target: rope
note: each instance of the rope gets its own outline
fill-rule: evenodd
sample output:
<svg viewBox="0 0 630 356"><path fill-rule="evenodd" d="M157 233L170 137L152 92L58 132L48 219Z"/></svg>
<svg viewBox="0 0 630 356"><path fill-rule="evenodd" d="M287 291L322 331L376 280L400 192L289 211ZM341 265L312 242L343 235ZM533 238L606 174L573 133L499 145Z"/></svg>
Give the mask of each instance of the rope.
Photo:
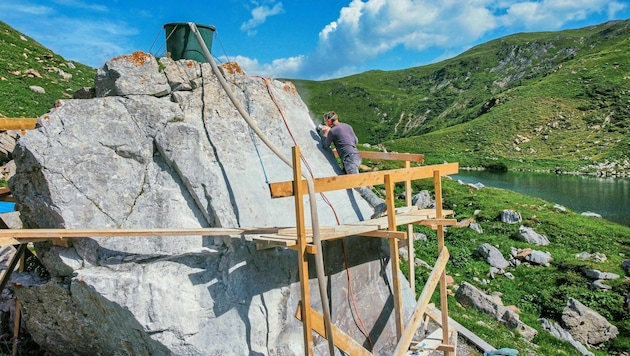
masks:
<svg viewBox="0 0 630 356"><path fill-rule="evenodd" d="M367 339L370 345L370 351L373 351L374 346L366 327L358 311L354 297L350 274L347 251L345 245L345 237L342 241L342 246L348 284L348 295L350 299L350 303L353 308L351 308L352 315L358 319L358 324L355 318L355 323L360 331ZM274 94L268 78L258 77L262 79L266 86L272 100L276 106L280 114L292 140L296 146L297 142L289 126L283 111ZM320 196L332 210L338 225L342 225L334 207L327 197L323 192L320 192ZM304 155L300 151L300 157L312 177L315 178L313 172Z"/></svg>
<svg viewBox="0 0 630 356"><path fill-rule="evenodd" d="M215 37L218 41L225 56L228 62L232 62L232 61L228 55L224 47L222 42L219 37L218 33L219 32L215 30Z"/></svg>

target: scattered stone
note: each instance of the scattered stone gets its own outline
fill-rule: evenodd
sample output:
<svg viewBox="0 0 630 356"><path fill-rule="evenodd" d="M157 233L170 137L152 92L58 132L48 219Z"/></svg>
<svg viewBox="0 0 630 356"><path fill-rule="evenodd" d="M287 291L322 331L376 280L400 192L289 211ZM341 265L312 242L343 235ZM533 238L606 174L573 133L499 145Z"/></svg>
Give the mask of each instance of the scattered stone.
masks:
<svg viewBox="0 0 630 356"><path fill-rule="evenodd" d="M499 295L489 296L467 282L463 282L458 289L455 296L458 302L465 306L471 306L479 311L490 315L496 319L504 323L509 327L518 331L526 340L531 341L537 333L535 329L521 322L517 313L510 308L505 307L502 303Z"/></svg>
<svg viewBox="0 0 630 356"><path fill-rule="evenodd" d="M575 257L580 260L584 261L588 260L591 256L588 252L583 252L576 254Z"/></svg>
<svg viewBox="0 0 630 356"><path fill-rule="evenodd" d="M477 223L471 223L469 226L469 228L475 231L480 234L483 233L483 230L481 226Z"/></svg>
<svg viewBox="0 0 630 356"><path fill-rule="evenodd" d="M550 252L546 252L534 250L532 250L530 254L525 257L525 260L531 263L548 267L553 259L551 256Z"/></svg>
<svg viewBox="0 0 630 356"><path fill-rule="evenodd" d="M596 280L591 283L591 287L594 289L601 290L611 290L612 288L612 287L604 283L604 280L599 279L597 280Z"/></svg>
<svg viewBox="0 0 630 356"><path fill-rule="evenodd" d="M503 210L501 214L501 221L505 223L512 224L514 224L522 222L522 219L521 214L513 210Z"/></svg>
<svg viewBox="0 0 630 356"><path fill-rule="evenodd" d="M581 343L575 340L574 339L569 332L564 329L558 324L552 321L550 321L544 318L540 319L543 329L547 331L554 337L564 341L568 342L573 346L584 356L594 356L594 354L586 349L586 347Z"/></svg>
<svg viewBox="0 0 630 356"><path fill-rule="evenodd" d="M522 260L524 259L532 253L532 249L530 248L521 249L517 249L513 247L512 250L512 255L516 258Z"/></svg>
<svg viewBox="0 0 630 356"><path fill-rule="evenodd" d="M414 264L417 267L423 267L427 269L431 270L433 267L424 261L418 258L416 258Z"/></svg>
<svg viewBox="0 0 630 356"><path fill-rule="evenodd" d="M617 327L609 323L605 318L595 311L587 307L577 300L570 297L562 314L562 322L564 329L568 331L575 340L583 344L595 346L615 338L619 333Z"/></svg>
<svg viewBox="0 0 630 356"><path fill-rule="evenodd" d="M32 69L28 69L25 71L25 75L29 77L33 77L42 78L41 74L36 70L31 68Z"/></svg>
<svg viewBox="0 0 630 356"><path fill-rule="evenodd" d="M518 230L512 236L515 240L523 241L537 245L549 245L550 242L546 236L536 233L532 228L521 225Z"/></svg>
<svg viewBox="0 0 630 356"><path fill-rule="evenodd" d="M510 272L505 272L503 275L509 279L512 280L516 279L515 278L515 276Z"/></svg>
<svg viewBox="0 0 630 356"><path fill-rule="evenodd" d="M627 275L630 275L630 259L625 259L621 264L622 269L624 269Z"/></svg>
<svg viewBox="0 0 630 356"><path fill-rule="evenodd" d="M581 213L582 216L592 217L596 218L600 218L601 220L602 216L600 214L588 211L586 212Z"/></svg>
<svg viewBox="0 0 630 356"><path fill-rule="evenodd" d="M499 269L504 269L510 266L509 262L505 259L499 250L495 247L487 243L484 243L477 248L475 252L487 261L490 265Z"/></svg>
<svg viewBox="0 0 630 356"><path fill-rule="evenodd" d="M427 237L426 234L422 233L415 233L414 236L415 241L427 241Z"/></svg>
<svg viewBox="0 0 630 356"><path fill-rule="evenodd" d="M556 209L563 212L566 212L567 208L563 206L558 204L555 204L554 207Z"/></svg>
<svg viewBox="0 0 630 356"><path fill-rule="evenodd" d="M597 263L601 263L607 261L607 257L606 255L602 253L596 252L591 257L593 261Z"/></svg>
<svg viewBox="0 0 630 356"><path fill-rule="evenodd" d="M614 273L606 272L602 272L598 270L594 269L582 268L583 273L585 274L587 278L595 280L600 279L602 280L607 279L616 279L620 278L620 276Z"/></svg>
<svg viewBox="0 0 630 356"><path fill-rule="evenodd" d="M39 86L31 85L33 86L29 86L29 89L34 92L37 93L41 94L45 94L45 89Z"/></svg>
<svg viewBox="0 0 630 356"><path fill-rule="evenodd" d="M471 183L467 185L473 188L479 190L485 187L485 185L484 185L480 182L476 183Z"/></svg>
<svg viewBox="0 0 630 356"><path fill-rule="evenodd" d="M399 256L402 261L407 262L408 260L408 249L405 245L405 247L400 247L398 251L399 251Z"/></svg>
<svg viewBox="0 0 630 356"><path fill-rule="evenodd" d="M457 222L456 227L461 228L465 227L469 227L472 222L473 224L474 220L475 219L470 218L466 218Z"/></svg>
<svg viewBox="0 0 630 356"><path fill-rule="evenodd" d="M420 209L433 208L435 207L435 201L431 199L429 191L425 190L423 190L418 193L412 197L412 204Z"/></svg>
<svg viewBox="0 0 630 356"><path fill-rule="evenodd" d="M473 214L475 216L479 215L481 212L479 209L476 209Z"/></svg>

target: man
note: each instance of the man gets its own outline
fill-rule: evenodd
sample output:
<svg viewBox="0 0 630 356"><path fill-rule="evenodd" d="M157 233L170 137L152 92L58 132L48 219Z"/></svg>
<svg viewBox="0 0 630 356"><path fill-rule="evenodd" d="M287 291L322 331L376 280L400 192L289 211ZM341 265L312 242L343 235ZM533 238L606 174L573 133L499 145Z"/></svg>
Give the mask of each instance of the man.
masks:
<svg viewBox="0 0 630 356"><path fill-rule="evenodd" d="M359 173L359 167L361 163L361 158L356 146L358 140L351 126L345 123L339 122L338 116L335 112L331 111L324 114L324 124L321 128L322 135L324 140L323 144L324 148L329 148L333 142L335 147L342 162L344 170L346 174L354 174ZM371 218L373 219L379 217L387 210L387 206L383 199L379 198L372 190L366 187L359 187L354 189L374 208L374 213Z"/></svg>

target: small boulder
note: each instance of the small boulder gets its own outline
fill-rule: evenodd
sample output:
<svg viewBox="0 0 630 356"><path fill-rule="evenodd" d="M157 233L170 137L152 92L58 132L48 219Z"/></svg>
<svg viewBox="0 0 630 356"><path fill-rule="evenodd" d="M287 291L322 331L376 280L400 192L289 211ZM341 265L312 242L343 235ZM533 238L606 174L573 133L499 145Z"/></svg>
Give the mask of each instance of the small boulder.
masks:
<svg viewBox="0 0 630 356"><path fill-rule="evenodd" d="M630 259L625 259L621 264L622 269L624 269L625 273L630 276Z"/></svg>
<svg viewBox="0 0 630 356"><path fill-rule="evenodd" d="M481 227L478 223L470 223L469 228L475 231L480 234L483 233L483 229Z"/></svg>
<svg viewBox="0 0 630 356"><path fill-rule="evenodd" d="M412 197L412 204L420 209L432 208L435 207L435 201L431 199L431 197L429 191L425 190L423 190L418 193Z"/></svg>
<svg viewBox="0 0 630 356"><path fill-rule="evenodd" d="M522 219L521 214L513 210L507 210L507 209L502 211L501 216L501 221L505 223L512 224L514 224L522 222Z"/></svg>
<svg viewBox="0 0 630 356"><path fill-rule="evenodd" d="M543 235L536 233L532 228L521 225L518 230L518 231L513 234L512 237L517 240L544 246L545 245L549 245L550 243L547 237Z"/></svg>
<svg viewBox="0 0 630 356"><path fill-rule="evenodd" d="M486 260L490 265L499 269L504 269L510 266L509 262L505 259L499 250L495 247L487 243L480 245L476 250L476 254L480 256Z"/></svg>
<svg viewBox="0 0 630 356"><path fill-rule="evenodd" d="M614 338L619 334L617 327L609 323L605 318L595 311L587 307L577 300L569 297L567 304L562 314L562 320L563 326L572 336L575 340L583 344L590 345L598 345Z"/></svg>
<svg viewBox="0 0 630 356"><path fill-rule="evenodd" d="M581 213L582 216L592 217L596 218L600 218L601 220L602 216L600 214L588 211Z"/></svg>
<svg viewBox="0 0 630 356"><path fill-rule="evenodd" d="M553 259L551 256L550 252L546 252L534 250L532 250L530 254L525 257L525 260L531 263L548 267Z"/></svg>
<svg viewBox="0 0 630 356"><path fill-rule="evenodd" d="M606 272L602 272L598 270L594 269L583 268L582 270L586 277L590 279L597 280L613 279L617 279L621 277L620 276L614 273Z"/></svg>

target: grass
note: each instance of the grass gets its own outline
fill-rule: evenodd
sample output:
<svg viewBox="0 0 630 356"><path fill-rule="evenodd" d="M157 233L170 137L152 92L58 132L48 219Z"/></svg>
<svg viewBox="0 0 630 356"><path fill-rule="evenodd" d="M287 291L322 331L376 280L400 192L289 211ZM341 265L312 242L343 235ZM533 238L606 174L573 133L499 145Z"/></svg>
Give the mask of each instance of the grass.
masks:
<svg viewBox="0 0 630 356"><path fill-rule="evenodd" d="M625 305L625 297L630 291L630 281L624 279L625 272L620 267L621 262L630 256L630 228L600 219L589 218L568 210L563 212L554 208L552 203L506 190L486 187L478 190L444 178L443 185L444 209L454 209L456 219L474 218L484 231L480 234L468 228L448 228L444 239L451 255L447 268L447 274L453 277L456 284L467 281L486 293L501 292L504 305L515 305L520 311L520 320L537 330L538 334L533 341L534 346L519 337L517 333L489 317L469 308L459 305L453 297L449 297L449 315L457 321L494 346L515 348L525 354L546 355L554 354L567 355L580 355L570 344L555 339L542 329L539 319L546 318L558 322L569 297L573 297L602 315L619 328L620 335L599 349L591 351L598 355L616 354L629 349L630 341L630 312ZM536 249L550 252L553 258L550 267L520 265L516 268L510 266L507 270L515 276L514 281L500 275L493 279L487 277L490 266L474 254L475 248L484 243L488 243L498 248L504 256L510 257L511 247ZM524 225L549 238L551 244L547 246L534 246L514 240L510 237L521 224L508 224L500 222L500 214L505 209L513 209L522 215ZM424 233L429 239L414 242L417 257L432 265L437 259L437 239L435 231L422 227L414 227L415 231ZM580 270L584 267L619 274L622 278L605 282L613 287L609 292L589 289L589 281ZM579 260L574 256L583 251L591 253L604 253L608 259L601 263ZM416 289L419 296L429 271L417 267L416 274ZM420 181L414 185L414 191L434 189L432 181ZM474 283L474 278L491 280L488 284ZM432 301L438 306L440 302L438 293L434 293Z"/></svg>
<svg viewBox="0 0 630 356"><path fill-rule="evenodd" d="M617 164L607 172L630 172L630 164L626 161L630 153L630 92L626 90L630 60L623 49L630 45L630 20L602 24L581 29L556 32L524 33L505 37L479 45L451 59L425 66L393 71L372 71L342 78L324 81L292 80L316 119L329 110L338 111L341 120L352 125L361 142L384 145L389 151L427 154L427 163L458 162L463 166L486 167L499 163L504 169L555 171L590 173L604 170L603 163Z"/></svg>
<svg viewBox="0 0 630 356"><path fill-rule="evenodd" d="M11 27L0 21L0 117L38 117L44 114L54 107L57 100L71 98L73 93L83 87L93 87L96 70L76 62L67 61L60 56L55 54L27 36L15 31ZM38 93L30 89L31 86L37 86L44 89L46 93Z"/></svg>

